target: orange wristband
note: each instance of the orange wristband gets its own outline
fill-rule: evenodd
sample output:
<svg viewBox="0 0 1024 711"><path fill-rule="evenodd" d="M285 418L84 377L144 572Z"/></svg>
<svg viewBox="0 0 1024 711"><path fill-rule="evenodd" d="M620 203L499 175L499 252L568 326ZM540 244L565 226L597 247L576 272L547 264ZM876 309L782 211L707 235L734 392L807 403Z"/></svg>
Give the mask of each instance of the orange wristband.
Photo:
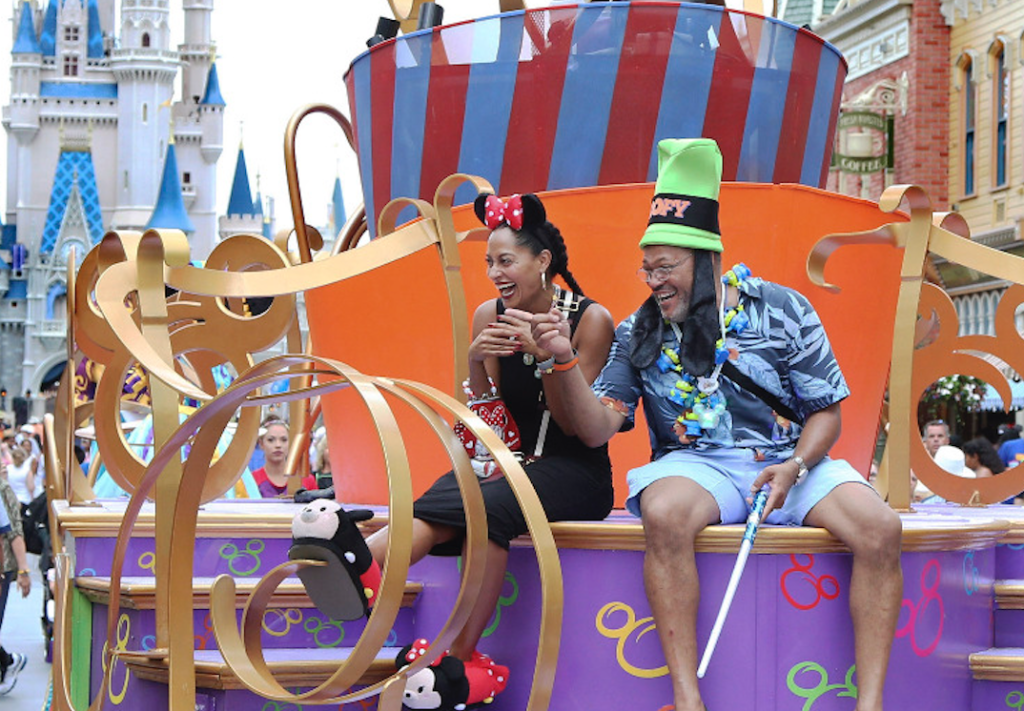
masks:
<svg viewBox="0 0 1024 711"><path fill-rule="evenodd" d="M565 363L554 363L552 367L554 371L559 371L559 372L571 370L573 368L578 364L579 360L578 356L575 356L569 361Z"/></svg>

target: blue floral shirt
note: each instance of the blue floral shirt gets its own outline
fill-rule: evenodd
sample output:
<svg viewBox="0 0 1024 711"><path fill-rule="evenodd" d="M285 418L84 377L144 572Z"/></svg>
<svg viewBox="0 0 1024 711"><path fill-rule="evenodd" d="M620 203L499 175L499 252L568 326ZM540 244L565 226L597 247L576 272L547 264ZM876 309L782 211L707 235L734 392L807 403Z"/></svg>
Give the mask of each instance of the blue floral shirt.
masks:
<svg viewBox="0 0 1024 711"><path fill-rule="evenodd" d="M789 288L752 277L739 285L739 299L751 323L741 334L728 334L725 345L739 354L732 359L738 369L805 420L811 414L846 398L850 393L819 318L806 297ZM756 449L769 458L786 458L795 447L802 427L775 414L760 398L731 382L725 375L720 375L720 387L728 405L716 428L706 432L693 444L683 445L672 427L682 409L667 397L680 376L675 372L661 373L656 364L637 370L629 360L631 333L637 314L633 314L618 326L608 360L592 388L599 399L627 416L622 432L633 428L636 408L642 398L651 441L653 460L674 449L719 447ZM672 329L664 328L665 345L678 349L679 345Z"/></svg>

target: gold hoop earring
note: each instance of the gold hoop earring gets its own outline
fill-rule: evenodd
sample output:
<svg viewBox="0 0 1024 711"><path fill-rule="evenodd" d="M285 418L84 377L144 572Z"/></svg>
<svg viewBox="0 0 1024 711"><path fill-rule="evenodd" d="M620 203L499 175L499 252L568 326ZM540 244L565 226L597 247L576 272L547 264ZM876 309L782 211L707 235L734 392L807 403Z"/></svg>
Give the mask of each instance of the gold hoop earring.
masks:
<svg viewBox="0 0 1024 711"><path fill-rule="evenodd" d="M547 278L545 271L541 271L540 274L541 278L542 290L547 292L548 288Z"/></svg>

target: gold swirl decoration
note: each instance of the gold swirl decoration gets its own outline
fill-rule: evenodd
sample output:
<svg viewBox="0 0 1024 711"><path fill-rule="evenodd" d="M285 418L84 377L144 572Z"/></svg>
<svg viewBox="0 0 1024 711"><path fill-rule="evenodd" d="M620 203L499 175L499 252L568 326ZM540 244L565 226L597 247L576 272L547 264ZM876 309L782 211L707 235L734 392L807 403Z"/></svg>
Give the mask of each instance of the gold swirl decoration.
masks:
<svg viewBox="0 0 1024 711"><path fill-rule="evenodd" d="M270 597L283 578L308 561L291 561L267 573L249 598L243 614L242 633L235 626L234 584L228 577L214 585L211 614L225 658L245 685L270 699L323 701L362 698L379 692L381 710L399 709L406 676L438 657L463 626L479 590L486 542L485 519L477 479L444 417L463 421L501 462L530 525L541 570L543 608L538 653L529 710L547 710L554 680L562 609L561 573L556 548L544 512L525 474L490 428L453 397L416 382L369 377L339 362L308 355L281 356L252 366L249 353L279 339L284 328L294 348L294 294L362 274L425 249L435 249L447 285L456 365L452 393L466 376L469 327L457 244L482 228L456 233L451 213L456 188L468 180L478 191L492 189L484 179L456 173L439 184L433 204L414 202L421 218L392 231L398 207L384 207L381 236L362 247L312 261L310 248L320 249L319 236L304 228L293 152L289 172L300 254L293 260L286 252L287 232L270 244L261 237L244 235L223 242L210 258L207 269L190 265L187 238L178 230L108 233L84 261L74 291L73 335L84 353L105 368L95 409L101 451L132 494L120 525L112 566L105 674L89 710L98 709L108 692L113 662L133 655L162 660L168 665L170 709L180 711L194 708L195 674L192 628L192 570L198 508L206 499L227 490L242 469L234 452L215 457L221 434L240 409L243 423L255 423L260 405L280 401L296 402L344 387L355 389L370 412L384 452L390 487L391 522L388 561L380 596L365 631L347 661L323 686L295 697L270 676L261 651L259 630ZM423 659L374 687L340 697L365 671L385 641L401 604L411 547L412 493L407 454L395 418L382 392L403 401L429 423L450 454L467 508L469 551L459 595L447 623ZM141 653L117 649L115 627L120 611L121 574L128 545L146 496L155 499L156 646ZM154 456L148 465L120 457L125 444L119 425L120 390L127 370L137 364L148 376L153 406ZM74 709L68 689L71 573L68 558L58 559L58 647L54 670L54 706L63 711ZM233 384L217 395L209 368L227 361L240 373ZM251 297L273 297L272 308L255 319L237 314L239 301ZM183 396L205 403L180 424L178 406ZM263 396L263 389L285 379L292 386L284 395ZM297 114L285 143L287 154L300 118L322 109L307 107ZM235 439L251 448L251 438L236 433ZM183 463L180 451L188 445L192 451ZM77 419L73 408L66 413L72 422ZM168 300L167 286L178 293Z"/></svg>
<svg viewBox="0 0 1024 711"><path fill-rule="evenodd" d="M372 415L388 468L390 499L389 563L384 574L380 595L366 628L347 660L323 685L302 694L292 694L275 681L262 655L260 628L272 595L283 579L313 561L290 561L267 572L251 594L243 610L241 634L236 627L234 582L228 575L218 578L211 592L211 614L218 645L229 667L246 686L261 696L279 701L345 703L380 693L381 711L400 708L405 678L436 659L450 644L467 619L482 581L486 544L486 517L478 484L467 457L442 413L461 421L485 444L505 471L526 518L536 549L541 580L543 606L537 662L528 710L543 711L548 708L556 668L563 603L561 573L555 543L541 505L525 473L510 452L488 426L459 401L433 388L409 381L369 377L337 361L310 356L280 356L261 363L246 371L227 389L188 418L155 455L127 506L116 541L112 569L107 635L106 667L99 694L90 709L97 708L109 692L110 672L118 656L166 657L170 675L171 710L177 711L194 707L194 664L190 635L170 635L170 646L143 652L119 651L116 644L120 604L120 579L131 535L145 499L179 457L180 447L193 442L175 493L178 506L170 531L173 576L169 582L182 591L173 591L168 604L191 618L192 545L201 490L222 430L240 407L258 407L283 397L260 395L262 389L278 380L297 377L292 368L302 365L322 383L306 389L288 391L283 399L304 398L348 387L354 388ZM405 402L427 421L449 453L465 502L467 517L467 551L461 587L452 613L426 655L413 665L366 689L341 696L369 667L386 640L400 608L411 553L412 489L408 458L393 412L383 396L385 392ZM62 591L60 635L67 635L67 590ZM56 669L66 671L68 644L64 644Z"/></svg>
<svg viewBox="0 0 1024 711"><path fill-rule="evenodd" d="M457 245L472 234L485 231L483 227L455 233L451 212L456 188L467 181L478 191L492 191L490 184L480 177L453 173L438 186L433 207L417 201L423 219L407 224L356 249L282 269L254 271L217 271L191 266L168 250L167 265L159 264L167 286L188 294L230 298L281 296L310 290L363 274L424 249L436 249L447 286L454 344L455 370L452 392L459 392L458 386L467 376L468 318ZM95 301L113 336L150 374L151 380L161 381L183 395L207 402L212 396L174 367L169 345L161 351L157 334L150 341L145 326L167 318L155 316L137 320L123 305L126 298L145 287L141 256L134 261L124 260L105 269L95 283ZM168 248L181 232L170 230L151 230L143 237L154 245L163 240ZM382 216L389 214L389 206L385 206ZM162 281L155 287L162 292Z"/></svg>
<svg viewBox="0 0 1024 711"><path fill-rule="evenodd" d="M169 232L150 230L139 240L124 241L118 233L108 233L100 244L114 254L118 242L125 258L100 269L95 287L98 300L113 287L122 292L117 304L97 305L101 316L114 312L136 325L136 331L154 350L161 349L163 363L182 373L187 370L196 380L186 392L158 378L149 378L149 388L155 405L152 417L164 419L164 427L154 426L154 433L171 431L178 426L180 394L207 401L217 391L211 370L226 362L236 373L246 370L253 362L251 354L269 348L297 325L294 294L279 295L264 312L254 316L245 314L240 299L179 291L170 300L164 298L164 259L160 251L173 245L177 237ZM117 342L127 345L106 351L94 347L94 343L83 344L87 354L105 366L96 391L96 411L117 422L125 376L139 363L148 375L153 365L142 362L105 319L87 316L105 328L90 329L90 335L100 334L101 342ZM277 247L258 235L237 235L218 244L207 260L206 270L239 273L255 270L281 270L289 265L288 257ZM242 412L235 435L204 483L203 502L214 500L232 487L251 452L259 424L259 413L253 409ZM126 491L134 491L147 464L129 445L121 427L97 425L96 440L111 478ZM149 249L155 259L146 260L139 254L131 255L131 247ZM168 248L168 259L188 264L188 252L174 256ZM123 306L125 300L136 305L131 311Z"/></svg>
<svg viewBox="0 0 1024 711"><path fill-rule="evenodd" d="M927 452L917 429L917 405L926 388L940 377L955 374L973 375L993 384L1008 410L1011 398L1009 385L998 369L976 354L980 352L993 354L1021 373L1024 366L1024 351L1014 323L1015 308L1024 301L1024 259L971 241L968 226L961 216L954 213L933 213L928 195L918 186L898 185L886 189L878 204L883 211L893 213L902 207L910 215L907 222L887 224L874 231L827 236L818 242L808 256L807 272L812 282L833 291L838 289L824 279L824 268L829 256L840 247L853 244L885 244L904 249L890 368L888 442L879 473L879 487L888 493L890 506L899 510L910 510L910 469L930 490L953 502L996 503L1024 489L1024 471L1010 470L990 479L966 479L949 474L936 465ZM957 336L959 324L952 302L944 291L923 282L928 252L961 265L1008 281L1013 284L1003 295L997 308L995 336ZM932 340L922 340L924 329L938 322L938 335Z"/></svg>

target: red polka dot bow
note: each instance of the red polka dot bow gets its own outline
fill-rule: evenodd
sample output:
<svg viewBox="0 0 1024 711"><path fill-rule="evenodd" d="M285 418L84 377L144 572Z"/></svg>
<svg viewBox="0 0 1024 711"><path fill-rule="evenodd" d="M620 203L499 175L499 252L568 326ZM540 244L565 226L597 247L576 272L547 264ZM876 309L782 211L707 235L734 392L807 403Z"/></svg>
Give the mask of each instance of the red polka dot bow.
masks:
<svg viewBox="0 0 1024 711"><path fill-rule="evenodd" d="M523 209L522 200L519 194L514 194L506 202L493 195L487 197L485 204L485 217L484 222L489 229L493 230L506 223L514 230L521 230L523 225Z"/></svg>

